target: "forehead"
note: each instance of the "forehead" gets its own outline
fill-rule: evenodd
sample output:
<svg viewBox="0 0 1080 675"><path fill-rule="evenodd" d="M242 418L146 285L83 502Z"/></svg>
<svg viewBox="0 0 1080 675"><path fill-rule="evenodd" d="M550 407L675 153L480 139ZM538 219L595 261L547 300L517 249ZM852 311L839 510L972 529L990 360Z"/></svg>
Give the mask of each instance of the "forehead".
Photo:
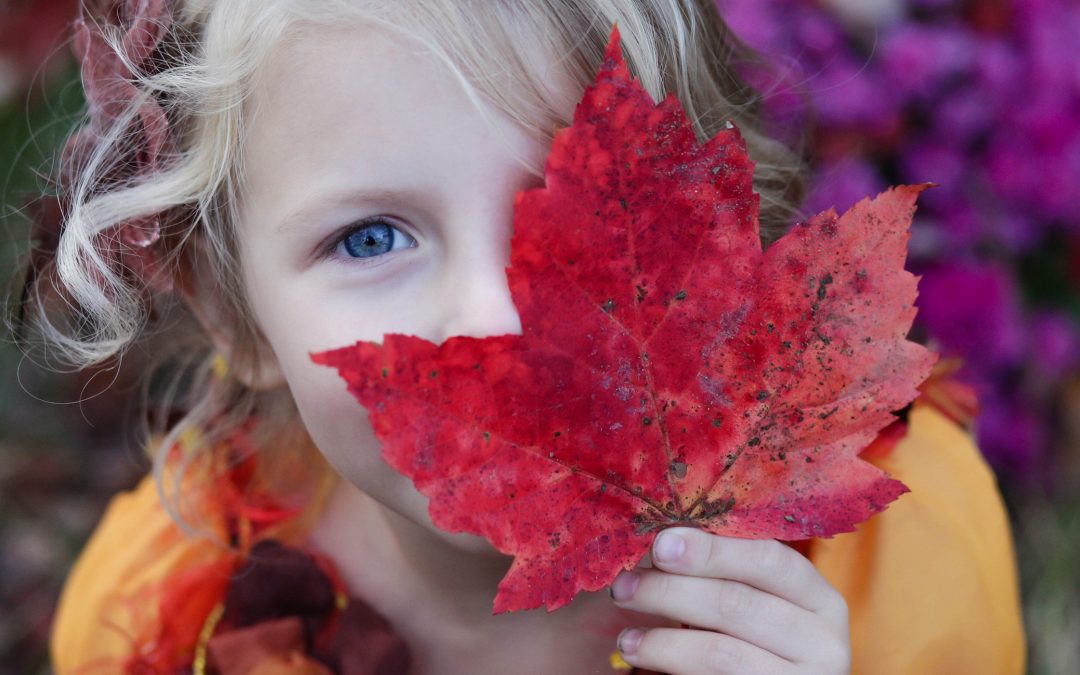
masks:
<svg viewBox="0 0 1080 675"><path fill-rule="evenodd" d="M538 173L547 148L498 109L471 96L449 68L417 42L369 25L357 24L346 27L298 29L272 51L257 80L246 108L242 213L261 220L318 189L337 184L345 190L352 184L452 188L497 176L523 161ZM560 94L573 96L563 81Z"/></svg>

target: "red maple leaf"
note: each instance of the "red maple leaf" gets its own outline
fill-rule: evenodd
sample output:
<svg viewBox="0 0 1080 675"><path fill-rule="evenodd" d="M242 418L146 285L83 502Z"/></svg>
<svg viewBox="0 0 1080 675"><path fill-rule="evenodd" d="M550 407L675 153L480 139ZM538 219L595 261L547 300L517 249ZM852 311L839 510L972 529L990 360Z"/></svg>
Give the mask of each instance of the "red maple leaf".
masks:
<svg viewBox="0 0 1080 675"><path fill-rule="evenodd" d="M410 335L386 335L382 344L366 342L312 355L314 362L337 368L368 413L386 460L428 497L431 520L442 529L480 534L516 559L498 588L494 611L563 606L580 590L598 590L641 559L659 530L674 525L695 526L723 536L796 540L850 531L908 489L857 456L916 394L937 356L905 338L915 314L916 278L903 269L910 222L920 187L902 186L860 203L839 218L831 211L797 226L763 253L759 239L758 197L752 190L752 165L738 130L728 128L701 146L674 95L657 105L628 74L614 29L604 63L576 110L572 127L558 132L546 164L546 187L517 194L508 281L524 333L481 338L453 337L438 345Z"/></svg>

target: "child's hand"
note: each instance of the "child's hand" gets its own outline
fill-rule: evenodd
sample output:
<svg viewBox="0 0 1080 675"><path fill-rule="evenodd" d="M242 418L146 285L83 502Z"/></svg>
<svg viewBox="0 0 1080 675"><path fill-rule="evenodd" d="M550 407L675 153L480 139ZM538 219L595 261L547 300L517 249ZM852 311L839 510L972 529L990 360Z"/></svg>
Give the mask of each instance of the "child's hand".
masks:
<svg viewBox="0 0 1080 675"><path fill-rule="evenodd" d="M843 598L801 554L775 540L749 540L717 536L692 528L670 528L656 538L651 555L656 569L638 569L621 573L612 584L612 594L619 607L664 616L693 628L626 629L619 637L619 647L626 661L634 666L679 675L714 673L747 675L812 673L823 674L849 673L851 660L847 605Z"/></svg>

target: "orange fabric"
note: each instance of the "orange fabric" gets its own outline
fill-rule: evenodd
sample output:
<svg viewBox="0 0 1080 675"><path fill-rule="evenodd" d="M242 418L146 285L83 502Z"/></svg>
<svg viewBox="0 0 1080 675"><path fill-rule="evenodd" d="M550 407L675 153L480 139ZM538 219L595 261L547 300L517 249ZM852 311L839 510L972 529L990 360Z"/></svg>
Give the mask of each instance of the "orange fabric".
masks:
<svg viewBox="0 0 1080 675"><path fill-rule="evenodd" d="M908 485L912 491L852 533L810 542L809 557L823 574L848 599L855 674L1023 673L1025 653L1016 568L1009 524L994 479L969 435L931 406L916 404L910 415L908 435L888 454L871 461ZM116 496L71 572L62 593L51 636L52 659L57 675L117 671L114 664L128 655L126 637L146 625L150 602L133 603L129 599L175 569L211 560L221 553L212 543L185 538L162 509L151 477L146 477L134 491Z"/></svg>
<svg viewBox="0 0 1080 675"><path fill-rule="evenodd" d="M175 570L190 570L219 563L224 552L220 546L206 539L196 539L185 536L163 509L152 477L147 475L133 491L121 493L113 497L104 516L70 572L61 595L51 634L50 648L54 671L60 675L122 672L121 667L132 655L133 644L145 644L145 638L158 626L157 602L160 597L154 585Z"/></svg>
<svg viewBox="0 0 1080 675"><path fill-rule="evenodd" d="M1026 650L1019 599L1017 570L1009 522L993 475L969 435L934 408L917 402L910 413L908 434L889 454L869 460L911 489L882 513L859 526L855 532L812 541L808 557L848 602L853 654L853 673L949 673L1012 674L1025 672Z"/></svg>

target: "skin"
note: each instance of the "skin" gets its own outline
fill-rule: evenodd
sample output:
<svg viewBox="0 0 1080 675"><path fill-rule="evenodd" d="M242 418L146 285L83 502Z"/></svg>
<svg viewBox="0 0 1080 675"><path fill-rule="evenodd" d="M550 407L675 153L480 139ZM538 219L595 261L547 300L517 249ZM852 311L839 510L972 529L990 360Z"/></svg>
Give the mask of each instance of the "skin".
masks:
<svg viewBox="0 0 1080 675"><path fill-rule="evenodd" d="M558 612L533 611L491 616L491 599L510 561L478 537L442 533L428 519L425 498L385 463L365 415L334 370L313 364L308 354L397 331L439 341L453 335L481 336L521 332L506 280L514 193L543 184L536 172L549 148L492 107L489 122L433 58L367 26L301 35L276 49L248 106L247 172L240 206L241 262L250 303L272 358L268 371L257 375L260 386L288 386L311 438L341 476L310 542L336 560L350 591L385 615L413 648L417 673L556 672L611 672L608 660L620 628L618 643L630 664L671 673L847 673L851 662L845 601L804 558L779 542L735 540L682 527L659 536L649 564L618 576L609 594L585 594ZM581 94L550 68L553 96L570 110ZM369 244L395 227L394 241L384 250ZM360 222L369 229L348 234Z"/></svg>

